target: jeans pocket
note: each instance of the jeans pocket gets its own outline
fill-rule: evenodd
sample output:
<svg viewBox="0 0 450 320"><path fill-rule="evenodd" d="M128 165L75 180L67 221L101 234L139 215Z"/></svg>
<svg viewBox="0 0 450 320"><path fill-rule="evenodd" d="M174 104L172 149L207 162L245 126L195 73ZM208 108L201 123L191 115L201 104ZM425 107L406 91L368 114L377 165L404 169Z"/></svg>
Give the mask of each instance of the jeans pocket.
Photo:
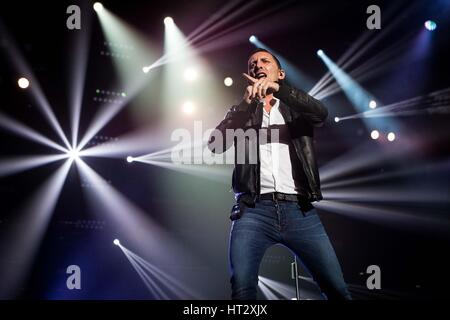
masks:
<svg viewBox="0 0 450 320"><path fill-rule="evenodd" d="M237 220L241 218L245 210L245 205L242 204L242 203L238 203L234 205L233 206L230 213L230 220L233 221Z"/></svg>
<svg viewBox="0 0 450 320"><path fill-rule="evenodd" d="M306 202L300 201L296 203L297 208L301 211L302 215L305 217L316 214L316 211L313 205L309 202Z"/></svg>

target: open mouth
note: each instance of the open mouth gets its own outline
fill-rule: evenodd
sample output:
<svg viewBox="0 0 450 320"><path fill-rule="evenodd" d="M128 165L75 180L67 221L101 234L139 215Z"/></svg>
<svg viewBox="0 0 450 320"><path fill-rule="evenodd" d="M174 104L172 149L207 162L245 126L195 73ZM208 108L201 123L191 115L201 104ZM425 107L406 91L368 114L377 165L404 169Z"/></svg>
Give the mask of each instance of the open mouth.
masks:
<svg viewBox="0 0 450 320"><path fill-rule="evenodd" d="M257 79L266 78L267 76L265 73L261 72L259 73L257 73L256 76Z"/></svg>

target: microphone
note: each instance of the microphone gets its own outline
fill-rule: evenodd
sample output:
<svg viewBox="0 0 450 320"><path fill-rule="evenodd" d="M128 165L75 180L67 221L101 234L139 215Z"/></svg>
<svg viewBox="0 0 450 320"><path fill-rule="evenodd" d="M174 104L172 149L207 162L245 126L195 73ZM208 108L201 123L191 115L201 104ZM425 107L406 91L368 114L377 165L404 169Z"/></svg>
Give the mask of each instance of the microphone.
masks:
<svg viewBox="0 0 450 320"><path fill-rule="evenodd" d="M254 103L258 106L264 106L265 100L264 98L259 99L255 97L255 98L252 99L252 103Z"/></svg>

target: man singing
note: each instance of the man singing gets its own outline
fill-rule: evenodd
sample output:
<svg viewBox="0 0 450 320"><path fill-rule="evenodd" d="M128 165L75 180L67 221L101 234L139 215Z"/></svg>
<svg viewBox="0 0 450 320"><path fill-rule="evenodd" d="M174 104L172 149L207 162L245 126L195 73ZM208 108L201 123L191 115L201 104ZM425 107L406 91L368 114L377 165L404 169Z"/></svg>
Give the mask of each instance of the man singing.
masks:
<svg viewBox="0 0 450 320"><path fill-rule="evenodd" d="M231 272L232 299L256 299L259 267L265 251L274 244L282 244L291 250L309 271L328 300L351 299L337 257L318 215L311 202L322 200L318 170L313 145L313 128L322 126L328 114L327 110L320 102L301 90L296 89L285 83L285 72L277 58L267 50L259 49L252 53L248 61L248 74L243 73L249 84L246 88L242 102L238 105L231 107L224 120L217 126L216 131L226 140L227 131L239 129L265 131L268 139L261 139L261 135L257 135L256 161L251 163L251 147L243 150L236 147L239 143L235 137L230 141L223 141L222 148L218 147L215 134L210 137L209 146L212 151L219 154L235 142L236 159L246 159L242 162L236 161L232 181L236 199L230 217L233 221L230 234L229 253ZM277 135L269 133L277 129ZM239 152L246 152L241 158ZM271 139L274 135L278 139Z"/></svg>

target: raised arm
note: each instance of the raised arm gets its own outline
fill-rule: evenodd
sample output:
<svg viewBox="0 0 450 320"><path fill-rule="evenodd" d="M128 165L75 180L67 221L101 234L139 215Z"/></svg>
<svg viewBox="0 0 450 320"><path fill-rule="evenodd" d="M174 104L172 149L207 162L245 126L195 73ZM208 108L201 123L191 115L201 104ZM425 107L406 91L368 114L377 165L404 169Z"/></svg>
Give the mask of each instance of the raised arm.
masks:
<svg viewBox="0 0 450 320"><path fill-rule="evenodd" d="M224 152L232 146L233 142L226 139L226 129L234 130L239 129L244 129L245 124L251 116L252 105L250 105L244 100L238 105L232 106L227 113L225 117L219 124L215 129L211 135L208 142L208 146L211 151L215 153L220 153Z"/></svg>
<svg viewBox="0 0 450 320"><path fill-rule="evenodd" d="M306 120L312 125L316 127L322 126L328 115L328 111L324 105L321 102L302 90L295 88L286 84L281 84L278 91L274 93L274 96L278 98L282 101L289 107L290 107L303 115Z"/></svg>

